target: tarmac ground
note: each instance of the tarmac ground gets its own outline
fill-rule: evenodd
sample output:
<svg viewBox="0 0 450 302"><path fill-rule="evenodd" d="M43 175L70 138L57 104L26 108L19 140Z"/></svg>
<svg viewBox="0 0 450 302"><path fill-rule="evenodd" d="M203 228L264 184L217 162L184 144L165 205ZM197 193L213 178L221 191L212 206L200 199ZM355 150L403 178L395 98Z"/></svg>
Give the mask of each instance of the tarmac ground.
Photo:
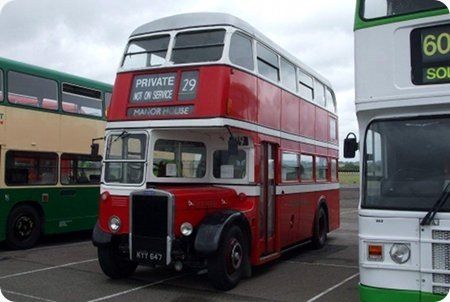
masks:
<svg viewBox="0 0 450 302"><path fill-rule="evenodd" d="M8 300L19 302L24 301L68 302L75 301L93 302L100 301L157 301L180 302L239 301L287 301L354 302L359 301L358 290L359 275L358 264L357 214L358 200L358 190L353 187L346 187L341 190L341 228L329 234L327 245L319 250L314 250L307 245L287 252L278 260L254 269L252 277L241 281L236 288L226 292L217 291L209 283L206 272L193 270L177 272L168 268L158 268L140 267L131 278L120 280L111 280L102 273L97 260L96 249L92 244L90 232L79 233L61 236L47 236L33 249L18 251L9 251L0 245L0 290Z"/></svg>

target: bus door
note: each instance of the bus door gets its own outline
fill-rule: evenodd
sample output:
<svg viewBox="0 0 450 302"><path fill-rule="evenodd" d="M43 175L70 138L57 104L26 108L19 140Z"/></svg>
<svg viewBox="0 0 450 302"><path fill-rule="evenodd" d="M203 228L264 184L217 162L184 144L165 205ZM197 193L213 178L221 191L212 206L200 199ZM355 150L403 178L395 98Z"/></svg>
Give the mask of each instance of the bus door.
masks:
<svg viewBox="0 0 450 302"><path fill-rule="evenodd" d="M276 192L275 183L275 173L276 145L268 143L262 143L261 148L261 160L260 167L261 171L260 180L261 191L260 198L260 242L262 243L261 250L262 251L261 256L265 256L275 252L275 224L276 220L275 196Z"/></svg>

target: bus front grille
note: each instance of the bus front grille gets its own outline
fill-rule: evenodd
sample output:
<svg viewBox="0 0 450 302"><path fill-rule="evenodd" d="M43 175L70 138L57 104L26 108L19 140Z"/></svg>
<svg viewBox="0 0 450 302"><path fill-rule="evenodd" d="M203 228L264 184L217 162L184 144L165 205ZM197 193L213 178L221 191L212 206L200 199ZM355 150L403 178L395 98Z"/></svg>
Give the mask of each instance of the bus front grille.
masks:
<svg viewBox="0 0 450 302"><path fill-rule="evenodd" d="M173 211L173 198L169 193L152 189L132 193L131 198L130 229L130 254L133 260L142 263L168 265L171 261L170 256L172 237Z"/></svg>
<svg viewBox="0 0 450 302"><path fill-rule="evenodd" d="M432 230L432 239L442 241L449 241L449 243L441 242L436 243L432 243L432 269L440 272L433 273L433 293L436 294L445 295L449 292L450 286L450 231L440 230ZM448 274L444 273L441 271L448 271Z"/></svg>

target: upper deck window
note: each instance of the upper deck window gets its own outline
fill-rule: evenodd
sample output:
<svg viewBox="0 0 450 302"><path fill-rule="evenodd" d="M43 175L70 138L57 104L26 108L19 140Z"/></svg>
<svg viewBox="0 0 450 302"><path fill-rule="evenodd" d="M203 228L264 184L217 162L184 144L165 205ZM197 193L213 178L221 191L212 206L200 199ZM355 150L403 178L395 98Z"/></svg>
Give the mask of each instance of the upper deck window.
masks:
<svg viewBox="0 0 450 302"><path fill-rule="evenodd" d="M326 108L330 110L332 112L336 112L336 107L335 100L331 91L327 86L325 89L325 90Z"/></svg>
<svg viewBox="0 0 450 302"><path fill-rule="evenodd" d="M254 70L253 54L252 47L252 40L246 37L239 33L234 33L231 38L230 47L230 54L229 54L231 62L237 65L245 68L250 70Z"/></svg>
<svg viewBox="0 0 450 302"><path fill-rule="evenodd" d="M225 29L217 29L219 30L197 31L183 32L178 34L175 39L175 45L174 45L171 59L173 63L178 64L202 62L211 62L221 60L224 46Z"/></svg>
<svg viewBox="0 0 450 302"><path fill-rule="evenodd" d="M361 10L361 16L366 19L380 18L406 14L419 12L434 9L447 8L444 4L438 1L432 0L366 0L362 2Z"/></svg>
<svg viewBox="0 0 450 302"><path fill-rule="evenodd" d="M298 69L298 76L299 86L298 92L301 97L307 100L312 101L313 99L313 90L314 92L313 85L313 78L309 75L302 71L302 70Z"/></svg>
<svg viewBox="0 0 450 302"><path fill-rule="evenodd" d="M131 41L128 46L127 50L125 54L122 66L123 68L128 69L140 68L157 66L162 65L165 61L169 43L170 39L170 35L165 35L161 36L155 36L148 38L136 40Z"/></svg>
<svg viewBox="0 0 450 302"><path fill-rule="evenodd" d="M281 62L281 82L283 86L295 92L296 90L296 71L295 66L284 59L282 57Z"/></svg>
<svg viewBox="0 0 450 302"><path fill-rule="evenodd" d="M17 104L34 107L56 110L58 109L58 101L57 82L44 78L12 71L8 71L8 101L13 104Z"/></svg>
<svg viewBox="0 0 450 302"><path fill-rule="evenodd" d="M258 43L257 46L257 52L258 72L262 75L275 82L279 82L279 70L278 57L276 53L270 50L266 47Z"/></svg>
<svg viewBox="0 0 450 302"><path fill-rule="evenodd" d="M0 70L0 101L3 101L3 72L4 71Z"/></svg>
<svg viewBox="0 0 450 302"><path fill-rule="evenodd" d="M101 91L65 83L62 89L62 105L63 111L67 112L93 116L101 117L103 113L102 95Z"/></svg>

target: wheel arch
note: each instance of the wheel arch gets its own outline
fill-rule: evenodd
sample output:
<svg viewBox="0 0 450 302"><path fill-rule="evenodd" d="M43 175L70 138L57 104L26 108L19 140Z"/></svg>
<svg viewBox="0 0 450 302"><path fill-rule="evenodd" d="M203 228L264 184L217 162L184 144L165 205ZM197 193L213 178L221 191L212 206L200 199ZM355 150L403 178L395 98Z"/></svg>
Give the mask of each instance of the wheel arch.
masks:
<svg viewBox="0 0 450 302"><path fill-rule="evenodd" d="M207 256L217 251L221 239L226 230L232 225L238 225L241 229L244 235L244 238L248 244L247 243L248 252L250 255L251 243L251 235L249 223L244 213L236 210L225 210L216 212L206 217L199 226L197 231L194 243L194 247L197 252L205 256Z"/></svg>

